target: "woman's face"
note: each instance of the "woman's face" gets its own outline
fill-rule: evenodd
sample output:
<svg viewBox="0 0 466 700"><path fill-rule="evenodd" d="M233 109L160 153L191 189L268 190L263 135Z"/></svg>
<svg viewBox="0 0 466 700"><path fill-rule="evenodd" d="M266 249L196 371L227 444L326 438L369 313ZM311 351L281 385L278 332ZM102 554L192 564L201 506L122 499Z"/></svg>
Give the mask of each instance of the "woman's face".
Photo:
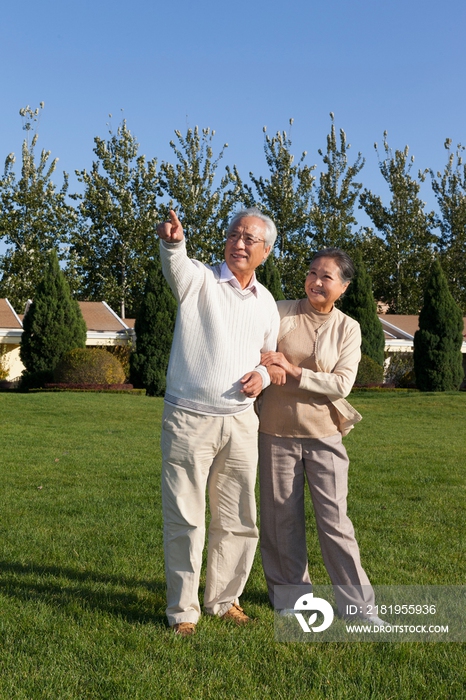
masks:
<svg viewBox="0 0 466 700"><path fill-rule="evenodd" d="M318 311L324 313L328 313L332 310L334 303L344 292L348 286L349 282L343 283L340 276L339 267L334 259L329 257L321 257L312 262L305 283L305 288L306 294L311 305Z"/></svg>

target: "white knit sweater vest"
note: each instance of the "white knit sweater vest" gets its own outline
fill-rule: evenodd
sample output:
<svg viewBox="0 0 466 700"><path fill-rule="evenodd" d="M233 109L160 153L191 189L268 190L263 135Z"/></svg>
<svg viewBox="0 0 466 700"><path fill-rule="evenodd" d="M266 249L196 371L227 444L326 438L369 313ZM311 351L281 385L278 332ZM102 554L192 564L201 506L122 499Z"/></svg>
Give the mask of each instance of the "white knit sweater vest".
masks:
<svg viewBox="0 0 466 700"><path fill-rule="evenodd" d="M219 282L220 266L212 267L188 258L184 241L177 244L168 245L162 242L160 248L163 272L179 304L177 317L167 376L166 401L199 413L214 414L225 414L236 413L246 409L254 400L240 393L242 377L253 369L261 373L264 389L269 383L268 373L260 364L260 351L275 350L279 321L276 304L271 294L258 282L258 297L251 290L244 295L227 282Z"/></svg>

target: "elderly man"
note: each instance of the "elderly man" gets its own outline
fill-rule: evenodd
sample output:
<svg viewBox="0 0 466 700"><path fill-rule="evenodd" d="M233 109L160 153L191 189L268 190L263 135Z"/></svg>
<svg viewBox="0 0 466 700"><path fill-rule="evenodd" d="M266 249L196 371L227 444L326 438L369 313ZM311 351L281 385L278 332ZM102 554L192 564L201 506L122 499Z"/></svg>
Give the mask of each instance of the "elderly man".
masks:
<svg viewBox="0 0 466 700"><path fill-rule="evenodd" d="M247 209L234 216L227 231L224 263L212 267L187 258L182 226L175 213L170 211L170 221L157 226L163 271L179 305L168 371L162 430L162 498L164 521L164 544L167 585L167 619L175 633L185 636L193 634L200 615L198 591L205 534L206 487L208 487L211 520L209 529L207 569L204 607L206 612L243 625L250 620L238 604L252 565L258 538L254 492L257 462L257 419L253 406L254 399L270 382L267 371L260 363L261 352L275 350L279 321L276 305L272 296L256 279L254 269L265 261L275 242L276 230L274 223L257 209Z"/></svg>

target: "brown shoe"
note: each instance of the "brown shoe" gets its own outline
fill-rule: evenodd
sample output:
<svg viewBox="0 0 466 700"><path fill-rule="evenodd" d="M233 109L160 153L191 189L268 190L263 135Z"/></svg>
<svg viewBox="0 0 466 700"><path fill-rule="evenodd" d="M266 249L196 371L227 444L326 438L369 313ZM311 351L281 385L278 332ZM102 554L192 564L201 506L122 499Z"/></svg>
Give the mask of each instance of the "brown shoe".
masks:
<svg viewBox="0 0 466 700"><path fill-rule="evenodd" d="M239 626L244 625L251 622L251 618L246 615L241 607L234 602L232 606L223 616L222 614L221 619L226 620L230 620Z"/></svg>
<svg viewBox="0 0 466 700"><path fill-rule="evenodd" d="M182 623L177 623L170 628L173 630L174 634L180 635L182 637L186 637L194 635L196 627L195 623L185 622L180 622Z"/></svg>

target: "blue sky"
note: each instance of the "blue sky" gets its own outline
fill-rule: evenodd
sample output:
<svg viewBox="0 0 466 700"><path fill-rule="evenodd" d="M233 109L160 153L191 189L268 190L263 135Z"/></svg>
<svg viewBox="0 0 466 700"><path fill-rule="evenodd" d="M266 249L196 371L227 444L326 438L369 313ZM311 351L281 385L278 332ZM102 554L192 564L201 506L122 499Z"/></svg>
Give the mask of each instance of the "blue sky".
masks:
<svg viewBox="0 0 466 700"><path fill-rule="evenodd" d="M214 127L217 150L228 141L224 162L237 165L242 176L266 174L262 127L267 124L269 134L288 128L289 117L295 118L291 133L295 155L308 150L308 164L319 164L318 148L324 149L333 111L337 128L345 128L355 158L359 150L367 160L360 177L364 184L389 202L372 144L382 142L384 129L394 150L408 144L417 168L443 169L446 160L445 137L466 144L465 36L466 4L463 0L386 0L300 0L283 3L254 0L223 3L210 0L134 1L82 0L78 3L56 0L9 2L3 6L0 33L2 52L2 104L0 112L0 161L13 151L19 156L23 137L19 108L45 102L40 124L38 145L59 158L58 172L91 167L94 136L107 136L110 112L115 131L123 115L147 157L173 161L169 144L175 128L185 132L188 126ZM427 183L421 193L431 207L436 203ZM79 187L73 175L70 190Z"/></svg>

